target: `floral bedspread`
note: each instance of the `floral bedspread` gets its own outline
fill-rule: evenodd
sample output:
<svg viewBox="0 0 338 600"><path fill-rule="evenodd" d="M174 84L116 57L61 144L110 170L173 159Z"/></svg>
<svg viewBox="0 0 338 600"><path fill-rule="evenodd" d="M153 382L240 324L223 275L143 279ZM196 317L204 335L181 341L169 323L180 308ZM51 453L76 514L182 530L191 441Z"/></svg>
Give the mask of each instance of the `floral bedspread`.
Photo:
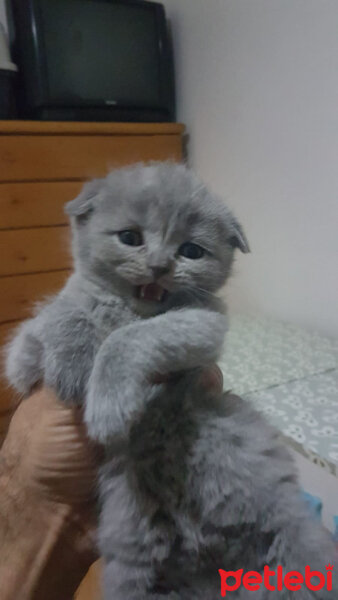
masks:
<svg viewBox="0 0 338 600"><path fill-rule="evenodd" d="M225 347L220 363L224 378L224 389L230 389L248 399L278 428L295 448L311 460L338 477L338 341L305 331L294 326L267 319L245 316L234 316L230 322L230 328L226 338Z"/></svg>

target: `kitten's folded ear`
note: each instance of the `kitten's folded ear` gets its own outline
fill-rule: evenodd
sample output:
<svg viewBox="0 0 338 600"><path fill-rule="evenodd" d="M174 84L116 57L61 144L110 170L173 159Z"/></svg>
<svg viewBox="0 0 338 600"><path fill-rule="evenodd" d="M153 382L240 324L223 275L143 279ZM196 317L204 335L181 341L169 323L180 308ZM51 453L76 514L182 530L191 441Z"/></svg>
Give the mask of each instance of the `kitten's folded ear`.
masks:
<svg viewBox="0 0 338 600"><path fill-rule="evenodd" d="M248 241L242 227L238 221L228 207L221 201L221 216L222 224L224 228L226 237L226 242L234 249L238 248L244 253L249 253L250 249Z"/></svg>
<svg viewBox="0 0 338 600"><path fill-rule="evenodd" d="M229 240L230 245L234 248L238 248L244 253L249 253L250 249L248 241L242 227L237 220L233 217L231 225L231 232Z"/></svg>
<svg viewBox="0 0 338 600"><path fill-rule="evenodd" d="M64 208L66 214L72 217L81 218L87 217L92 211L94 207L94 199L98 194L101 188L102 184L102 179L95 179L85 184L80 193L77 197L66 204Z"/></svg>

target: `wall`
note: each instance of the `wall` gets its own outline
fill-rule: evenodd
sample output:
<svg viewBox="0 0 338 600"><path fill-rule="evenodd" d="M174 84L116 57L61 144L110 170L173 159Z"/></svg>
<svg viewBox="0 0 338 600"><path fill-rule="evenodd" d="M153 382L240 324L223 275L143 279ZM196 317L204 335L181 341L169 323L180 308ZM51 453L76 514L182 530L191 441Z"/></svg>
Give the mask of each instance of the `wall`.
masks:
<svg viewBox="0 0 338 600"><path fill-rule="evenodd" d="M167 10L172 22L178 79L178 117L187 124L190 137L190 155L193 165L216 190L222 193L244 224L252 249L252 255L238 257L235 276L229 285L227 292L230 308L255 311L292 321L328 334L338 335L338 38L338 4L335 0L201 0L166 0Z"/></svg>

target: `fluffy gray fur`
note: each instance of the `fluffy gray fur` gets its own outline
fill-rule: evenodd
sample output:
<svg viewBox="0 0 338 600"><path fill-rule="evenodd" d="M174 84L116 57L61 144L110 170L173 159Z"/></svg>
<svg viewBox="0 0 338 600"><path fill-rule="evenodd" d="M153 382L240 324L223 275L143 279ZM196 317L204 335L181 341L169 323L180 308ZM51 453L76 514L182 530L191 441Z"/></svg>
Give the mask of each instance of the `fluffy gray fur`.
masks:
<svg viewBox="0 0 338 600"><path fill-rule="evenodd" d="M230 274L235 247L249 251L242 229L225 205L182 165L159 163L146 166L138 165L114 171L105 178L87 184L79 196L65 207L72 224L75 271L60 294L39 309L35 317L22 325L7 349L7 378L21 394L27 395L39 381L53 388L66 403L85 401L85 418L90 436L104 445L105 455L99 479L101 513L98 544L105 560L104 588L105 600L214 600L220 597L220 577L217 569L261 571L264 565L302 571L306 564L325 573L325 565L334 562L334 548L323 528L311 520L302 502L292 462L276 433L249 404L229 393L217 396L196 388L196 370L217 360L227 325L220 302L214 295ZM305 600L335 598L334 593L304 591L276 593L276 599ZM155 280L168 291L162 303L141 298L139 289ZM207 252L196 260L179 255L178 249L189 240L203 247ZM227 595L238 600L274 598L274 592L263 590L249 593L243 589ZM117 232L136 229L144 237L140 246L122 244ZM152 384L153 373L165 374L176 373L176 379L167 384Z"/></svg>

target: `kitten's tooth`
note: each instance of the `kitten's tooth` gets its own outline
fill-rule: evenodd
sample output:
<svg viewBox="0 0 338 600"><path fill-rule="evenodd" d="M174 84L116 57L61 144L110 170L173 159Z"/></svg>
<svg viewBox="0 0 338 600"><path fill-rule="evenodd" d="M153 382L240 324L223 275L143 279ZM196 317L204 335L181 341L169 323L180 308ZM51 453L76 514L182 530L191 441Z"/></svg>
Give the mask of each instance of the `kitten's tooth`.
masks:
<svg viewBox="0 0 338 600"><path fill-rule="evenodd" d="M141 286L140 293L141 300L142 299L144 299L145 295L145 286Z"/></svg>

